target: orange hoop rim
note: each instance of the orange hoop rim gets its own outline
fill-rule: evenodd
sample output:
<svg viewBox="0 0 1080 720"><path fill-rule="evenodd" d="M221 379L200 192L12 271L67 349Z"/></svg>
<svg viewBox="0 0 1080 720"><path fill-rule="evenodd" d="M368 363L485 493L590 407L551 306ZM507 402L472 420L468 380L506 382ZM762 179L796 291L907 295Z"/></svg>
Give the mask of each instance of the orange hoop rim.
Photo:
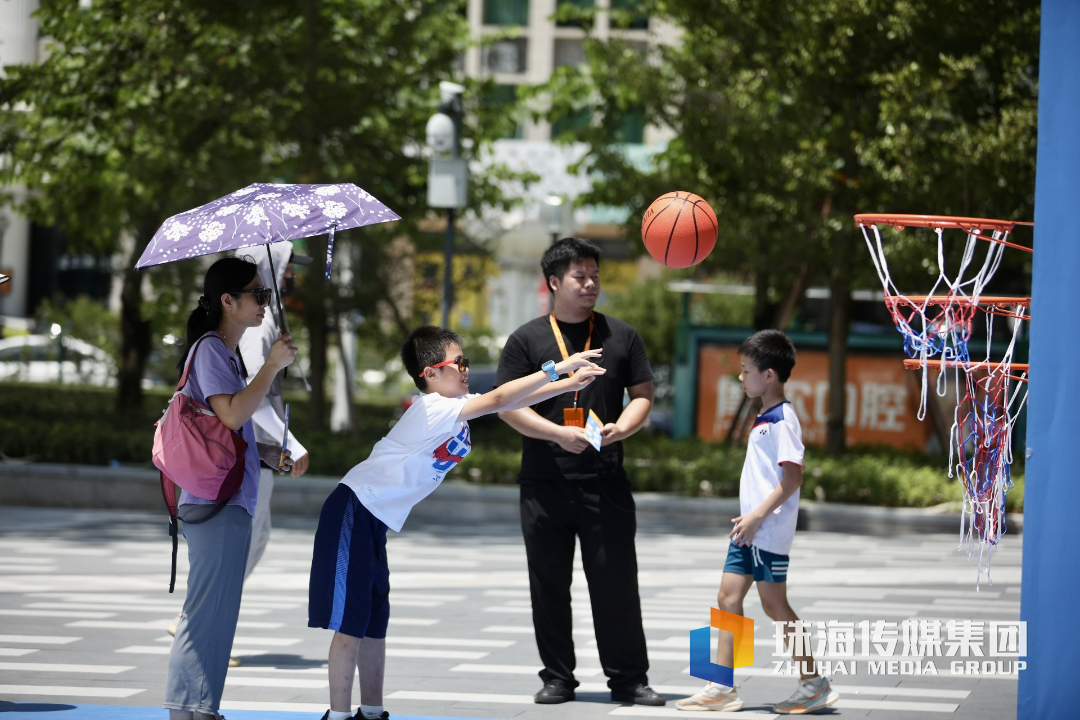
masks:
<svg viewBox="0 0 1080 720"><path fill-rule="evenodd" d="M983 362L971 362L966 364L958 361L944 361L937 359L922 361L918 359L906 358L903 361L905 369L912 370L922 369L923 367L939 369L943 367L948 368L953 368L958 367L968 369L990 368L993 363ZM1012 363L1009 369L1025 373L1029 371L1029 364L1025 363ZM1015 375L1009 372L1008 377L1015 380L1026 382L1028 378Z"/></svg>
<svg viewBox="0 0 1080 720"><path fill-rule="evenodd" d="M976 299L971 297L952 295L937 295L933 296L921 295L893 295L885 297L885 303L892 303L908 302L916 304L945 305L970 303L974 300L975 304L983 306L1030 307L1031 298L1027 297L989 296L980 296Z"/></svg>
<svg viewBox="0 0 1080 720"><path fill-rule="evenodd" d="M991 242L995 242L1016 249L1033 252L1032 248L986 236L983 231L994 230L1009 233L1017 226L1034 227L1034 222L1014 221L956 216L943 216L912 214L864 213L853 216L858 227L885 225L901 230L907 227L919 227L935 229L959 229Z"/></svg>

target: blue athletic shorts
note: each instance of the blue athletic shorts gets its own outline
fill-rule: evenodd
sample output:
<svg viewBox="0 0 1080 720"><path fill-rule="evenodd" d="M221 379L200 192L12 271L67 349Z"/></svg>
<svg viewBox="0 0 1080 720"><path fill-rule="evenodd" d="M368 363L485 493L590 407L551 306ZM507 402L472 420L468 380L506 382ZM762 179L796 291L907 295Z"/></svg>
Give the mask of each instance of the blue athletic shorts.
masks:
<svg viewBox="0 0 1080 720"><path fill-rule="evenodd" d="M309 586L309 626L329 629L354 637L385 638L389 616L389 572L386 553L386 525L372 515L357 498L348 486L339 484L326 500L322 509L315 539Z"/></svg>
<svg viewBox="0 0 1080 720"><path fill-rule="evenodd" d="M777 554L762 550L754 546L739 546L731 541L724 569L725 572L747 575L752 575L755 581L774 582L785 582L788 570L789 556Z"/></svg>

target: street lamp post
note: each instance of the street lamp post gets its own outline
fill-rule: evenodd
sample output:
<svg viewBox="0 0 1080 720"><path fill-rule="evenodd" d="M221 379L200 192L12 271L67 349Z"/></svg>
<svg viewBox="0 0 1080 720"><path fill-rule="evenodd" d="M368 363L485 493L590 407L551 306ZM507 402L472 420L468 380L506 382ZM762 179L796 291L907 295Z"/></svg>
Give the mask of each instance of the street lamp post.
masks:
<svg viewBox="0 0 1080 720"><path fill-rule="evenodd" d="M452 295L452 265L456 210L465 206L467 194L467 165L460 155L460 142L462 119L462 97L464 86L446 81L440 83L441 104L438 113L430 118L426 127L427 142L432 152L429 168L428 205L434 208L446 208L448 212L444 257L443 297L441 323L443 327L448 327Z"/></svg>

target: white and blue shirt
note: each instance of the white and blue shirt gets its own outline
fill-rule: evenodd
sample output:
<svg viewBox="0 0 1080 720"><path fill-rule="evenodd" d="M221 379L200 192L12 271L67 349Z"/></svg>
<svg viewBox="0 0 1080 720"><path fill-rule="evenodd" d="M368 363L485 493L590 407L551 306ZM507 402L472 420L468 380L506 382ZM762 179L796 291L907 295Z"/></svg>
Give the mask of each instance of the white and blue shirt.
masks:
<svg viewBox="0 0 1080 720"><path fill-rule="evenodd" d="M742 515L746 515L762 505L780 483L783 476L782 462L803 465L804 447L801 437L801 425L791 402L786 401L764 411L758 415L750 434L740 481L740 509ZM753 540L753 546L771 553L785 555L789 554L796 527L800 492L796 490L779 508L762 522Z"/></svg>
<svg viewBox="0 0 1080 720"><path fill-rule="evenodd" d="M471 438L468 423L457 420L466 401L476 395L470 394L452 399L433 392L419 395L386 436L376 444L368 458L350 470L340 482L348 486L367 509L390 529L399 532L412 508L437 488L448 472L471 451Z"/></svg>

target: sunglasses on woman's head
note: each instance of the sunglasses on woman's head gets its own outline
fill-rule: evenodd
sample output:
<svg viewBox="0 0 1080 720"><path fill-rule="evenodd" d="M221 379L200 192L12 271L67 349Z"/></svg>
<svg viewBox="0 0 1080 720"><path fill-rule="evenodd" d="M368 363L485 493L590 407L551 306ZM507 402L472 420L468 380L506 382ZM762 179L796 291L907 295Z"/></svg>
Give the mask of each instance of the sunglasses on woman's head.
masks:
<svg viewBox="0 0 1080 720"><path fill-rule="evenodd" d="M459 372L463 372L469 368L469 359L466 357L460 356L451 360L447 360L427 367L433 368L437 368L450 365L456 365ZM422 377L424 373L422 372L417 376Z"/></svg>
<svg viewBox="0 0 1080 720"><path fill-rule="evenodd" d="M268 306L273 296L273 292L272 288L260 287L240 291L236 291L232 294L238 295L247 294L253 294L256 301L260 306Z"/></svg>

